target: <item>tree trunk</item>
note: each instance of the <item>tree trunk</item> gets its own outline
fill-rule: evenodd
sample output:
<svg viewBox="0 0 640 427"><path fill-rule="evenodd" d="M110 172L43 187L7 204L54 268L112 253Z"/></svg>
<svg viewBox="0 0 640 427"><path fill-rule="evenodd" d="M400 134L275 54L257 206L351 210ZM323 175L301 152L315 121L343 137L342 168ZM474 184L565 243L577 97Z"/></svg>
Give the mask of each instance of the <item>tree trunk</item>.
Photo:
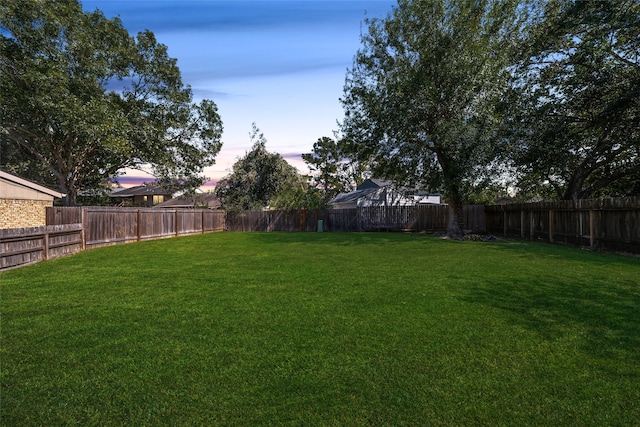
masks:
<svg viewBox="0 0 640 427"><path fill-rule="evenodd" d="M581 163L576 171L574 171L569 180L568 184L562 197L563 200L571 200L576 201L584 197L584 184L587 178L593 171L593 167L586 160Z"/></svg>
<svg viewBox="0 0 640 427"><path fill-rule="evenodd" d="M581 175L574 175L570 181L562 196L562 200L571 200L575 201L579 200L581 196L584 179Z"/></svg>
<svg viewBox="0 0 640 427"><path fill-rule="evenodd" d="M77 202L77 196L78 190L74 182L68 182L66 181L60 185L61 191L65 196L63 199L63 206L76 206Z"/></svg>
<svg viewBox="0 0 640 427"><path fill-rule="evenodd" d="M450 160L448 156L443 152L441 144L434 141L434 146L442 172L445 188L445 199L448 204L448 218L446 235L451 238L456 239L461 239L464 235L462 227L462 214L463 204L459 186L461 181L455 160Z"/></svg>
<svg viewBox="0 0 640 427"><path fill-rule="evenodd" d="M68 190L66 193L65 197L63 199L63 205L66 206L76 206L77 202L77 192Z"/></svg>
<svg viewBox="0 0 640 427"><path fill-rule="evenodd" d="M457 200L452 199L447 201L448 203L448 216L446 236L455 239L461 239L464 235L462 227L462 213L463 207L462 203L459 199Z"/></svg>

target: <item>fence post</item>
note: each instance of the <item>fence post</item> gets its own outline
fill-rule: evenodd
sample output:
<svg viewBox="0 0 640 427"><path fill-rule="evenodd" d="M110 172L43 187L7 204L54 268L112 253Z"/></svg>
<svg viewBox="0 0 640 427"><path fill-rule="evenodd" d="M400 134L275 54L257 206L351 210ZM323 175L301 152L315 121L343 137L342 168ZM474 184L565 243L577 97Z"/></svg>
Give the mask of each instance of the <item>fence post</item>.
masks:
<svg viewBox="0 0 640 427"><path fill-rule="evenodd" d="M141 239L141 211L139 208L137 211L137 241L140 241Z"/></svg>
<svg viewBox="0 0 640 427"><path fill-rule="evenodd" d="M554 212L553 210L549 210L548 216L549 222L549 241L550 243L554 243Z"/></svg>
<svg viewBox="0 0 640 427"><path fill-rule="evenodd" d="M596 225L595 212L594 210L590 210L589 213L589 224L590 246L590 250L594 250L596 245L595 232Z"/></svg>
<svg viewBox="0 0 640 427"><path fill-rule="evenodd" d="M178 221L178 211L177 209L173 212L175 212L174 218L175 224L175 235L176 237L179 236Z"/></svg>
<svg viewBox="0 0 640 427"><path fill-rule="evenodd" d="M525 214L524 210L521 210L520 215L520 234L522 239L526 238L525 237L524 229L525 225Z"/></svg>
<svg viewBox="0 0 640 427"><path fill-rule="evenodd" d="M488 232L488 226L486 210L486 205L484 205L483 208L483 226L484 232Z"/></svg>
<svg viewBox="0 0 640 427"><path fill-rule="evenodd" d="M506 208L503 208L503 234L506 238L507 234L507 213Z"/></svg>
<svg viewBox="0 0 640 427"><path fill-rule="evenodd" d="M534 227L535 223L534 218L534 212L530 210L529 213L529 240L534 240L535 232Z"/></svg>
<svg viewBox="0 0 640 427"><path fill-rule="evenodd" d="M45 225L45 228L43 238L43 245L44 245L43 249L44 251L43 256L44 260L48 260L49 258L49 233L47 228Z"/></svg>
<svg viewBox="0 0 640 427"><path fill-rule="evenodd" d="M81 222L82 226L81 235L81 247L82 251L86 250L86 242L87 238L86 237L88 225L88 214L87 209L85 206L81 211Z"/></svg>

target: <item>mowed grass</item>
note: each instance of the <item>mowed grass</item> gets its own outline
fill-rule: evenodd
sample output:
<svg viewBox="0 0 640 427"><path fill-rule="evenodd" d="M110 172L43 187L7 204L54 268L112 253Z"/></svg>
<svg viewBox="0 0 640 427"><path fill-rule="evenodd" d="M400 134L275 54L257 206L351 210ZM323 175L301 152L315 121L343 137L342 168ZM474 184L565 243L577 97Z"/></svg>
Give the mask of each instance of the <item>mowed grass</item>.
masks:
<svg viewBox="0 0 640 427"><path fill-rule="evenodd" d="M5 426L38 425L298 425L302 426L427 425L640 425L640 259L541 244L505 241L483 243L450 241L427 235L382 233L217 233L102 248L0 274L1 366L0 420Z"/></svg>

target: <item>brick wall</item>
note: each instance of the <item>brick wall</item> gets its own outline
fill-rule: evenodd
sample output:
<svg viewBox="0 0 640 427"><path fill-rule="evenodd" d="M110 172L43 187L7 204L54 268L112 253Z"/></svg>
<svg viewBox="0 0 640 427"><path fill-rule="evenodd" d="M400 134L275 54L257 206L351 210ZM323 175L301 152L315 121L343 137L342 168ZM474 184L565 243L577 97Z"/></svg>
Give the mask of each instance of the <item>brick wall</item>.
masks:
<svg viewBox="0 0 640 427"><path fill-rule="evenodd" d="M46 225L46 207L53 205L52 201L30 200L0 199L0 229L7 228L15 228L41 226Z"/></svg>

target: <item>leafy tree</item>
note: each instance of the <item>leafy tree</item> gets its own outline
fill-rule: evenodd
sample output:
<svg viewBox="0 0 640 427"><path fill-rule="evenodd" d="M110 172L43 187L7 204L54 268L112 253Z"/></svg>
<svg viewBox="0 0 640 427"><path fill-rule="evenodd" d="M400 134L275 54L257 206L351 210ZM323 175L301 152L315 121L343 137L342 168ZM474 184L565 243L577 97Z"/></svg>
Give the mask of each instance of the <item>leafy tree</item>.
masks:
<svg viewBox="0 0 640 427"><path fill-rule="evenodd" d="M514 164L519 171L520 189L544 196L575 200L590 197L640 195L640 39L640 3L636 0L603 0L595 1L573 0L553 0L540 5L535 19L531 23L509 96L505 102L507 117L505 124L514 148Z"/></svg>
<svg viewBox="0 0 640 427"><path fill-rule="evenodd" d="M442 191L449 206L448 235L455 237L462 236L461 213L466 194L482 184L495 155L495 145L490 143L497 121L493 107L496 96L503 92L507 79L506 67L513 38L519 24L515 19L516 1L464 0L426 0L420 1L401 0L386 19L367 20L368 32L362 36L362 46L356 55L353 67L348 71L342 103L345 110L342 131L348 144L347 151L358 159L368 161L374 176L391 179L400 184Z"/></svg>
<svg viewBox="0 0 640 427"><path fill-rule="evenodd" d="M223 127L215 105L210 99L194 104L191 89L183 84L175 59L168 57L166 46L158 43L150 31L140 32L135 39L129 35L118 18L108 20L100 11L84 12L77 0L4 0L0 6L0 100L0 142L3 149L10 146L19 147L19 156L1 160L14 162L6 166L29 172L35 163L55 180L60 191L66 193L66 204L74 205L79 190L102 186L122 168L151 164L157 177L179 179L195 185L204 167L212 164L221 147L220 138Z"/></svg>
<svg viewBox="0 0 640 427"><path fill-rule="evenodd" d="M27 150L20 146L1 136L2 126L0 122L0 168L6 171L29 179L51 188L57 188L57 183L54 177L52 176L47 167L32 158Z"/></svg>
<svg viewBox="0 0 640 427"><path fill-rule="evenodd" d="M315 142L311 153L302 154L302 158L307 164L310 170L316 173L313 179L312 185L319 193L323 202L325 205L339 193L350 190L350 178L348 174L348 164L341 151L341 147L334 139L327 137L322 137Z"/></svg>
<svg viewBox="0 0 640 427"><path fill-rule="evenodd" d="M216 194L221 200L224 210L259 210L270 206L273 201L280 195L305 183L301 183L301 178L296 169L288 163L280 154L268 152L266 148L266 139L254 123L250 135L253 144L251 150L236 162L233 166L231 174L223 178L216 187Z"/></svg>
<svg viewBox="0 0 640 427"><path fill-rule="evenodd" d="M327 207L327 203L325 198L325 194L316 187L309 185L308 178L302 175L298 175L297 179L295 179L280 192L275 197L269 206L274 209L285 210L295 210L304 209L308 210L323 209Z"/></svg>

